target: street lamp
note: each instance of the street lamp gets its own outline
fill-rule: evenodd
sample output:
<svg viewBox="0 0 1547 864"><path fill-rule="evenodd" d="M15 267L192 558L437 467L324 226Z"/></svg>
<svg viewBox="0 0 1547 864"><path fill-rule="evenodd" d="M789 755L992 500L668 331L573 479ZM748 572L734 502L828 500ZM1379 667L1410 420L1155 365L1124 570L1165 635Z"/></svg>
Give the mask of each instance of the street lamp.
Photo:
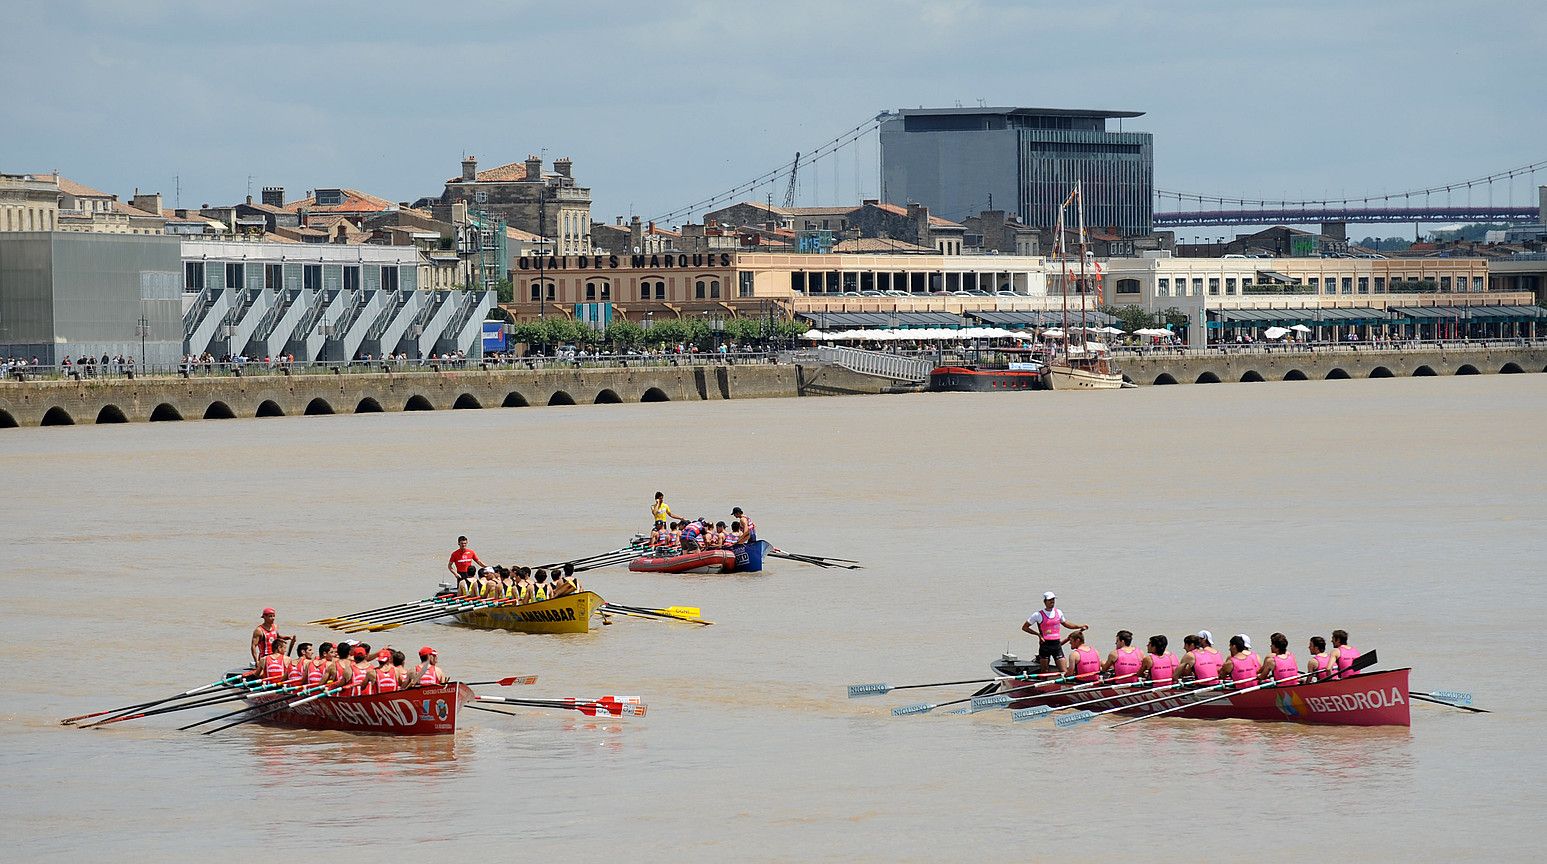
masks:
<svg viewBox="0 0 1547 864"><path fill-rule="evenodd" d="M141 342L140 365L142 371L146 365L146 342L150 332L150 322L146 313L145 299L140 299L141 313L137 320L136 333L139 337Z"/></svg>

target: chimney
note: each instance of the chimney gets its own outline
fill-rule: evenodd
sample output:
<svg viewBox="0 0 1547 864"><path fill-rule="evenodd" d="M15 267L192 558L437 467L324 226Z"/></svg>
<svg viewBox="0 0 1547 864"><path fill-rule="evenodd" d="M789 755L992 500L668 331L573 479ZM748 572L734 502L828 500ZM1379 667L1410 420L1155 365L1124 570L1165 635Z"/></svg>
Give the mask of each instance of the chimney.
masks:
<svg viewBox="0 0 1547 864"><path fill-rule="evenodd" d="M620 215L615 217L615 225L622 226L624 217Z"/></svg>
<svg viewBox="0 0 1547 864"><path fill-rule="evenodd" d="M476 156L470 155L464 158L461 163L462 172L461 177L462 181L467 182L472 182L476 180L477 168L477 163Z"/></svg>
<svg viewBox="0 0 1547 864"><path fill-rule="evenodd" d="M630 223L630 246L633 251L637 253L642 253L644 245L644 231L641 220L637 215L631 218Z"/></svg>
<svg viewBox="0 0 1547 864"><path fill-rule="evenodd" d="M284 203L284 187L280 186L264 186L261 192L261 203L268 206L277 207L283 207Z"/></svg>
<svg viewBox="0 0 1547 864"><path fill-rule="evenodd" d="M156 214L161 215L163 207L163 201L160 193L139 193L137 188L129 204L135 208Z"/></svg>
<svg viewBox="0 0 1547 864"><path fill-rule="evenodd" d="M529 155L525 161L525 168L526 180L531 181L538 181L542 179L542 161L540 157L535 155Z"/></svg>
<svg viewBox="0 0 1547 864"><path fill-rule="evenodd" d="M253 198L250 194L245 197L245 204L249 206L253 205Z"/></svg>
<svg viewBox="0 0 1547 864"><path fill-rule="evenodd" d="M566 178L572 178L572 160L568 157L561 157L554 162L554 168L557 173Z"/></svg>

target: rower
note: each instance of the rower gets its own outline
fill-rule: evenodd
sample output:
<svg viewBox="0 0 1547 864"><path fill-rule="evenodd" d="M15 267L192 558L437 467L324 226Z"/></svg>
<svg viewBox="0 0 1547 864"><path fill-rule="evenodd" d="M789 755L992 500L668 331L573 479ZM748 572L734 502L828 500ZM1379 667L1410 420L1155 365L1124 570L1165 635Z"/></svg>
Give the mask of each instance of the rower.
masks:
<svg viewBox="0 0 1547 864"><path fill-rule="evenodd" d="M523 603L532 602L534 585L531 568L522 565L517 571L516 593L517 603Z"/></svg>
<svg viewBox="0 0 1547 864"><path fill-rule="evenodd" d="M1163 635L1156 635L1149 638L1147 645L1147 653L1142 662L1141 669L1141 676L1149 680L1152 686L1160 687L1175 683L1179 662L1177 657L1167 653L1168 639Z"/></svg>
<svg viewBox="0 0 1547 864"><path fill-rule="evenodd" d="M287 673L286 682L287 686L298 686L304 683L307 671L311 664L313 659L311 643L300 643L296 650L297 656L294 662L290 663Z"/></svg>
<svg viewBox="0 0 1547 864"><path fill-rule="evenodd" d="M1333 647L1330 653L1330 665L1336 670L1335 675L1340 678L1358 675L1359 671L1351 668L1353 663L1360 655L1360 651L1353 646L1348 644L1348 634L1344 629L1332 630L1331 637Z"/></svg>
<svg viewBox="0 0 1547 864"><path fill-rule="evenodd" d="M571 580L558 571L553 572L549 595L550 599L565 596L576 592L576 587L572 580Z"/></svg>
<svg viewBox="0 0 1547 864"><path fill-rule="evenodd" d="M251 645L251 654L253 662L256 666L260 658L265 657L277 648L284 648L284 643L293 642L294 638L280 635L276 625L276 611L271 607L267 607L262 610L260 624L256 626L252 634Z"/></svg>
<svg viewBox="0 0 1547 864"><path fill-rule="evenodd" d="M443 672L437 664L438 657L434 649L428 646L424 646L420 650L419 654L421 662L413 671L409 679L419 687L434 686L446 683L446 678Z"/></svg>
<svg viewBox="0 0 1547 864"><path fill-rule="evenodd" d="M349 688L344 691L343 695L359 696L371 692L367 679L371 671L368 664L369 646L364 643L353 647L351 651L353 674Z"/></svg>
<svg viewBox="0 0 1547 864"><path fill-rule="evenodd" d="M666 526L666 521L657 519L655 522L649 537L649 545L653 548L658 548L669 544L669 532Z"/></svg>
<svg viewBox="0 0 1547 864"><path fill-rule="evenodd" d="M1276 632L1270 635L1270 655L1262 665L1257 677L1260 684L1270 680L1277 686L1287 686L1296 683L1299 677L1298 662L1288 648L1288 640L1285 634Z"/></svg>
<svg viewBox="0 0 1547 864"><path fill-rule="evenodd" d="M281 650L283 639L275 640L268 654L260 658L258 668L262 670L261 675L261 681L266 684L283 684L287 677L288 664L286 656Z"/></svg>
<svg viewBox="0 0 1547 864"><path fill-rule="evenodd" d="M1331 659L1326 650L1326 640L1320 636L1313 636L1309 639L1308 648L1310 656L1307 662L1306 673L1313 673L1311 680L1316 681L1323 681L1330 678Z"/></svg>
<svg viewBox="0 0 1547 864"><path fill-rule="evenodd" d="M399 650L393 649L392 653L393 659L393 665L396 672L398 688L400 690L406 689L408 685L408 672L405 665L406 659L405 653Z"/></svg>
<svg viewBox="0 0 1547 864"><path fill-rule="evenodd" d="M1022 626L1023 632L1039 637L1039 650L1038 657L1039 671L1047 671L1047 661L1054 661L1060 673L1066 673L1067 669L1061 638L1063 629L1082 631L1088 629L1087 625L1075 624L1067 621L1062 612L1055 607L1056 595L1051 590L1043 594L1044 608L1033 613Z"/></svg>
<svg viewBox="0 0 1547 864"><path fill-rule="evenodd" d="M1201 630L1192 638L1196 647L1182 660L1179 675L1190 676L1199 684L1211 684L1218 681L1224 660L1220 653L1212 644L1212 634L1207 630Z"/></svg>
<svg viewBox="0 0 1547 864"><path fill-rule="evenodd" d="M459 592L465 594L472 590L472 584L475 580L480 568L485 566L474 551L468 545L468 538L464 535L457 538L457 549L452 552L448 562L448 570L453 573L457 580Z"/></svg>
<svg viewBox="0 0 1547 864"><path fill-rule="evenodd" d="M334 661L327 669L322 683L327 690L339 689L339 695L350 695L349 690L355 675L355 667L353 661L353 649L359 644L352 640L345 640L336 647Z"/></svg>
<svg viewBox="0 0 1547 864"><path fill-rule="evenodd" d="M732 509L731 513L733 520L742 522L743 528L743 542L756 542L757 540L755 523L746 515L741 507L737 506Z"/></svg>
<svg viewBox="0 0 1547 864"><path fill-rule="evenodd" d="M1244 687L1255 681L1262 663L1260 657L1251 651L1249 637L1244 634L1239 634L1229 639L1230 657L1226 659L1220 670L1221 678L1230 682L1233 686Z"/></svg>
<svg viewBox="0 0 1547 864"><path fill-rule="evenodd" d="M702 523L695 521L686 524L681 530L679 540L682 551L695 551L699 548L703 530Z"/></svg>
<svg viewBox="0 0 1547 864"><path fill-rule="evenodd" d="M376 653L377 667L370 672L371 684L374 692L381 693L393 692L399 689L399 683L398 671L394 665L393 651L389 648L383 648Z"/></svg>
<svg viewBox="0 0 1547 864"><path fill-rule="evenodd" d="M1112 683L1135 683L1144 662L1143 655L1131 647L1132 633L1127 630L1119 630L1115 638L1115 647L1102 664L1101 671L1112 676Z"/></svg>
<svg viewBox="0 0 1547 864"><path fill-rule="evenodd" d="M565 562L563 569L564 578L570 582L573 586L575 591L579 592L584 590L578 577L574 576L574 565L570 562Z"/></svg>
<svg viewBox="0 0 1547 864"><path fill-rule="evenodd" d="M335 647L332 643L324 642L319 646L317 659L306 664L303 680L304 685L309 688L322 684L329 665L337 659L337 653Z"/></svg>
<svg viewBox="0 0 1547 864"><path fill-rule="evenodd" d="M664 499L664 493L658 490L654 496L654 501L651 507L651 512L652 520L658 522L675 521L681 518L674 514Z"/></svg>
<svg viewBox="0 0 1547 864"><path fill-rule="evenodd" d="M1195 634L1184 635L1183 651L1179 659L1178 668L1176 672L1176 678L1181 679L1191 676L1191 666L1193 659L1193 653L1198 649L1199 641Z"/></svg>
<svg viewBox="0 0 1547 864"><path fill-rule="evenodd" d="M1098 651L1093 646L1087 645L1082 631L1077 630L1064 637L1070 648L1072 671L1077 682L1089 683L1098 681L1100 677L1101 659Z"/></svg>
<svg viewBox="0 0 1547 864"><path fill-rule="evenodd" d="M534 577L534 583L532 587L532 602L540 602L548 599L548 595L549 587L547 583L548 577L548 572L542 569L538 569Z"/></svg>

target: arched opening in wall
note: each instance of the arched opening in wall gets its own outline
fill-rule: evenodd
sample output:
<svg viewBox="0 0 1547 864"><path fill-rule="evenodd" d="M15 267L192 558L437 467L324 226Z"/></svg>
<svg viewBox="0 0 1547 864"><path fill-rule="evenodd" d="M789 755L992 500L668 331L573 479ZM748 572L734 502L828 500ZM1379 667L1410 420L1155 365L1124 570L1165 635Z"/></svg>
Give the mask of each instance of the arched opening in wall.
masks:
<svg viewBox="0 0 1547 864"><path fill-rule="evenodd" d="M372 397L365 397L358 402L355 409L355 414L368 413L382 413L384 409L378 401Z"/></svg>
<svg viewBox="0 0 1547 864"><path fill-rule="evenodd" d="M1169 373L1162 373L1153 381L1154 385L1173 385L1178 383L1176 379Z"/></svg>
<svg viewBox="0 0 1547 864"><path fill-rule="evenodd" d="M1513 362L1509 362L1500 368L1499 374L1522 374L1524 371L1522 367Z"/></svg>
<svg viewBox="0 0 1547 864"><path fill-rule="evenodd" d="M404 407L404 411L429 411L434 410L433 406L427 398L421 395L415 394L408 399Z"/></svg>
<svg viewBox="0 0 1547 864"><path fill-rule="evenodd" d="M463 393L458 396L453 405L453 409L481 409L482 406L478 399L467 393Z"/></svg>
<svg viewBox="0 0 1547 864"><path fill-rule="evenodd" d="M1283 380L1288 381L1301 381L1308 380L1306 374L1297 369L1292 369L1285 374Z"/></svg>
<svg viewBox="0 0 1547 864"><path fill-rule="evenodd" d="M215 401L208 406L202 415L204 419L235 419L235 414L228 404L222 401Z"/></svg>
<svg viewBox="0 0 1547 864"><path fill-rule="evenodd" d="M317 397L309 401L304 411L304 415L331 415L336 413L330 403L321 397Z"/></svg>
<svg viewBox="0 0 1547 864"><path fill-rule="evenodd" d="M1480 374L1479 370L1473 364L1462 364L1456 371L1455 375L1476 375Z"/></svg>
<svg viewBox="0 0 1547 864"><path fill-rule="evenodd" d="M616 404L621 403L621 399L616 392L610 389L604 389L597 394L594 400L594 404Z"/></svg>
<svg viewBox="0 0 1547 864"><path fill-rule="evenodd" d="M556 391L550 398L547 404L550 406L555 406L576 405L575 400L566 391Z"/></svg>
<svg viewBox="0 0 1547 864"><path fill-rule="evenodd" d="M1434 369L1427 365L1421 365L1412 372L1413 377L1431 377L1437 374Z"/></svg>
<svg viewBox="0 0 1547 864"><path fill-rule="evenodd" d="M160 403L153 410L149 418L149 422L180 421L184 419L181 413L172 405L168 403Z"/></svg>
<svg viewBox="0 0 1547 864"><path fill-rule="evenodd" d="M670 401L666 393L660 389L655 387L651 387L644 392L641 398L640 402L665 402Z"/></svg>
<svg viewBox="0 0 1547 864"><path fill-rule="evenodd" d="M117 405L109 404L102 407L95 419L95 423L99 425L106 424L123 423L127 423L128 419L123 411Z"/></svg>
<svg viewBox="0 0 1547 864"><path fill-rule="evenodd" d="M1249 370L1243 374L1239 380L1242 382L1262 382L1265 380L1263 376L1255 370Z"/></svg>
<svg viewBox="0 0 1547 864"><path fill-rule="evenodd" d="M524 395L514 391L507 394L501 404L501 407L509 408L524 407L528 407L530 403Z"/></svg>
<svg viewBox="0 0 1547 864"><path fill-rule="evenodd" d="M43 417L40 425L47 426L74 425L75 421L62 407L54 406L49 409Z"/></svg>
<svg viewBox="0 0 1547 864"><path fill-rule="evenodd" d="M1341 368L1334 368L1326 374L1326 380L1337 380L1348 379L1351 377L1348 372Z"/></svg>
<svg viewBox="0 0 1547 864"><path fill-rule="evenodd" d="M1393 373L1387 367L1381 366L1376 366L1370 373L1369 377L1373 379L1376 378L1389 378L1394 377Z"/></svg>
<svg viewBox="0 0 1547 864"><path fill-rule="evenodd" d="M19 424L9 412L0 409L0 428L19 428Z"/></svg>
<svg viewBox="0 0 1547 864"><path fill-rule="evenodd" d="M1221 383L1220 379L1217 374L1211 371L1206 371L1199 375L1195 381L1198 384L1204 384Z"/></svg>
<svg viewBox="0 0 1547 864"><path fill-rule="evenodd" d="M265 400L256 408L255 417L280 417L285 416L284 412L278 404L272 400Z"/></svg>

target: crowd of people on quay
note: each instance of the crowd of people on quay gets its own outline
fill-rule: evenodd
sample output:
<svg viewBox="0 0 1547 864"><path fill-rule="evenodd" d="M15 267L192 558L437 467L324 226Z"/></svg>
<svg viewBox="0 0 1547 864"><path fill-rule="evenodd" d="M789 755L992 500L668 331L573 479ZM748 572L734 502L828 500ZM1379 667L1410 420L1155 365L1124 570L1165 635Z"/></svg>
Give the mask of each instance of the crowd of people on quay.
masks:
<svg viewBox="0 0 1547 864"><path fill-rule="evenodd" d="M430 645L419 648L417 665L409 666L404 652L388 645L373 651L372 645L353 639L323 643L298 642L295 635L281 635L276 623L276 611L266 607L251 637L252 676L262 684L338 691L336 695L353 696L382 693L443 684L449 680L438 663L438 653Z"/></svg>
<svg viewBox="0 0 1547 864"><path fill-rule="evenodd" d="M481 561L475 551L470 548L467 536L458 536L458 547L452 552L448 562L448 569L455 576L458 594L478 598L512 601L516 605L545 601L577 593L584 590L574 572L574 564L567 563L561 567L535 569L525 566L488 565Z"/></svg>
<svg viewBox="0 0 1547 864"><path fill-rule="evenodd" d="M1087 625L1070 622L1056 606L1056 595L1050 591L1043 594L1044 608L1034 612L1021 627L1023 631L1039 639L1038 664L1040 671L1053 671L1075 683L1092 683L1105 679L1114 684L1148 683L1158 686L1190 681L1199 685L1251 686L1270 683L1284 685L1333 679L1360 674L1351 667L1360 654L1344 629L1332 630L1329 641L1318 634L1307 639L1307 659L1303 669L1290 649L1287 635L1275 631L1269 638L1269 652L1264 656L1253 652L1250 636L1241 633L1229 638L1227 653L1215 648L1210 630L1184 636L1180 657L1167 651L1171 641L1164 635L1150 636L1143 651L1133 647L1134 634L1127 629L1116 631L1113 648L1105 657L1086 640Z"/></svg>
<svg viewBox="0 0 1547 864"><path fill-rule="evenodd" d="M740 506L732 507L730 524L724 521L712 521L706 518L689 519L677 516L665 501L663 492L657 491L651 507L653 525L647 544L653 549L679 549L685 552L706 549L729 548L740 544L757 542L756 526Z"/></svg>

